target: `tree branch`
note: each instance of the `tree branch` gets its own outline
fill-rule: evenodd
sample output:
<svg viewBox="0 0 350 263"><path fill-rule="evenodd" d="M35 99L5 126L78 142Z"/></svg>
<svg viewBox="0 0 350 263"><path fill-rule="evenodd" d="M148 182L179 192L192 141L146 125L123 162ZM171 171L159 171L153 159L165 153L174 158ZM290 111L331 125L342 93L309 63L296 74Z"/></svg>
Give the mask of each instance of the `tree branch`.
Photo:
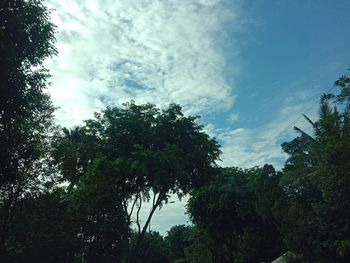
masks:
<svg viewBox="0 0 350 263"><path fill-rule="evenodd" d="M131 217L136 203L138 199L137 196L136 196L134 201L132 205L130 213L128 213L128 218L130 218Z"/></svg>
<svg viewBox="0 0 350 263"><path fill-rule="evenodd" d="M140 236L141 231L141 227L139 219L139 213L141 209L142 205L142 198L140 193L139 192L136 198L139 198L140 202L139 200L139 206L137 212L136 218L136 222L138 227L138 232Z"/></svg>

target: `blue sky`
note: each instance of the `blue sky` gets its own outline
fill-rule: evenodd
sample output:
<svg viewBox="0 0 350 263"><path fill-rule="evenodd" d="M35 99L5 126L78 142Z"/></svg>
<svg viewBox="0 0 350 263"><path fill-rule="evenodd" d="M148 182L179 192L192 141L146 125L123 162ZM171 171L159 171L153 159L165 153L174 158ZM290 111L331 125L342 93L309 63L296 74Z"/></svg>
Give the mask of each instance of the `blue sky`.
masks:
<svg viewBox="0 0 350 263"><path fill-rule="evenodd" d="M320 94L331 89L334 81L350 67L349 35L350 21L349 15L350 2L345 0L291 0L287 1L267 0L246 1L224 0L61 0L46 0L47 5L54 9L52 16L58 30L57 39L58 56L47 61L46 65L52 72L52 85L49 90L56 106L61 107L56 113L57 122L65 126L79 125L85 119L92 118L92 113L108 106L120 106L123 102L133 99L138 103L151 102L162 108L173 102L181 104L186 114L202 115L201 123L205 125L205 131L221 141L223 154L219 165L247 167L269 163L281 168L286 157L279 145L294 136L293 124L308 130L307 123L300 117L303 112L317 119L317 102ZM158 212L152 224L155 229L163 232L172 225L184 223L188 220L184 214L184 202L177 202Z"/></svg>
<svg viewBox="0 0 350 263"><path fill-rule="evenodd" d="M236 79L237 85L236 94L238 98L235 106L239 109L242 115L242 124L253 127L270 120L277 114L275 110L282 107L283 98L296 95L294 93L309 91L316 93L315 97L330 86L334 81L349 65L350 52L348 51L349 35L347 31L350 27L350 20L347 15L350 8L350 1L271 1L250 1L245 5L247 14L257 22L249 28L247 34L247 43L241 50L240 56L244 63L241 75ZM259 112L258 117L255 112Z"/></svg>

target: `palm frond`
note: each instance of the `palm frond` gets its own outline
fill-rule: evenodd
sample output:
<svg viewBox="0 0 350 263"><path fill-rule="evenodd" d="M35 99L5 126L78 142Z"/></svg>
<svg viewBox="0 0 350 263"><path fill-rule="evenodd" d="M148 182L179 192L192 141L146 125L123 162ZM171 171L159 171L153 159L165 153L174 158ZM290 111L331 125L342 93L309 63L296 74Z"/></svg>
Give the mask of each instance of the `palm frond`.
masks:
<svg viewBox="0 0 350 263"><path fill-rule="evenodd" d="M305 132L301 129L295 126L294 125L294 130L295 130L305 136L313 142L317 143L317 142L312 136Z"/></svg>

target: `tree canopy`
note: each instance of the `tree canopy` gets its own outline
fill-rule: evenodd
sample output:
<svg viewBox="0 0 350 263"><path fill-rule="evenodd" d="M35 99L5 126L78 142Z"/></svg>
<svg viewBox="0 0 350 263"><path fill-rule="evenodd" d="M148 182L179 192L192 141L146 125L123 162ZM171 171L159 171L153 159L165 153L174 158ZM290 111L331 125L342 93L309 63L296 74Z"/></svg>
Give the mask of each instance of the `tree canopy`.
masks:
<svg viewBox="0 0 350 263"><path fill-rule="evenodd" d="M71 131L65 130L57 138L56 160L64 178L68 181L72 202L89 206L95 214L120 220L119 226L125 225L126 229L135 223L138 230L138 242L142 241L155 210L166 204L170 194L176 194L180 197L205 184L214 174L215 163L220 152L217 142L202 131L202 127L195 122L196 117L185 117L178 105L170 105L168 109L161 111L151 104L139 105L133 102L125 104L124 108L108 108L101 113L95 114L95 119L87 120L83 126ZM141 225L140 211L144 201L151 202L152 208L144 224ZM106 214L110 209L119 211L119 217L114 214ZM117 238L124 235L113 235ZM131 216L137 216L134 221ZM101 221L94 218L96 223Z"/></svg>

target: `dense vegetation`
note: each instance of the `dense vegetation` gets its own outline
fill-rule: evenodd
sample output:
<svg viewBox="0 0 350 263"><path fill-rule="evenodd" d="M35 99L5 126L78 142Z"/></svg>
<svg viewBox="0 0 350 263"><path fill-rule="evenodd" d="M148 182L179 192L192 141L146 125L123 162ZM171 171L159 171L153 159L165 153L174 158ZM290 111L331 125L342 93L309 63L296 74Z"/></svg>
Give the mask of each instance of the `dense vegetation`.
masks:
<svg viewBox="0 0 350 263"><path fill-rule="evenodd" d="M14 0L0 3L0 262L223 262L269 262L288 251L293 252L296 262L350 262L350 78L344 75L334 83L339 89L338 94L324 94L320 100L318 120L314 122L305 116L313 130L311 135L296 127L299 136L281 145L289 157L281 171L276 171L272 165L243 169L235 167L220 168L216 163L220 155L220 147L216 140L208 136L197 122L197 117L184 116L179 105L171 105L163 111L150 104L138 105L132 101L119 108L107 108L80 126L70 129L55 126L53 119L54 108L46 91L49 74L43 66L43 60L56 54L54 43L55 26L49 21L49 10L39 1ZM186 208L193 225L189 226L180 225L172 227L163 238L159 233L147 230L154 213L168 202L170 195L191 196ZM141 220L140 211L145 202L152 203L148 218Z"/></svg>

